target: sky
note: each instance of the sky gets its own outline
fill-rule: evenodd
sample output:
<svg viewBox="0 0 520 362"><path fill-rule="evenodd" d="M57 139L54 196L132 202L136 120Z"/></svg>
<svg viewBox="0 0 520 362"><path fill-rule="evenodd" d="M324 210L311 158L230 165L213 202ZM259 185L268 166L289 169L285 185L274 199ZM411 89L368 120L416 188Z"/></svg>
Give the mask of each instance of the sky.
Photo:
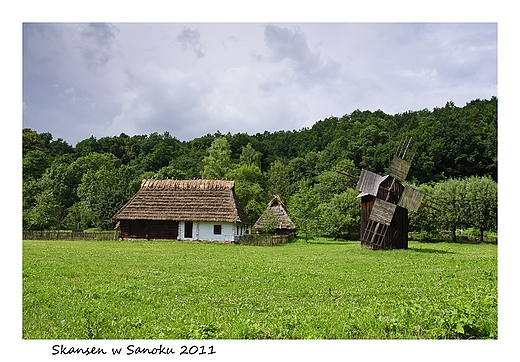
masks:
<svg viewBox="0 0 520 362"><path fill-rule="evenodd" d="M497 22L432 23L358 22L149 22L88 23L84 22L23 22L23 126L41 132L50 132L55 139L61 138L72 145L91 136L97 137L168 132L179 140L186 141L217 131L234 134L284 130L298 130L330 116L340 117L355 110L382 111L389 114L441 107L451 100L459 107L474 99L488 99L497 95Z"/></svg>

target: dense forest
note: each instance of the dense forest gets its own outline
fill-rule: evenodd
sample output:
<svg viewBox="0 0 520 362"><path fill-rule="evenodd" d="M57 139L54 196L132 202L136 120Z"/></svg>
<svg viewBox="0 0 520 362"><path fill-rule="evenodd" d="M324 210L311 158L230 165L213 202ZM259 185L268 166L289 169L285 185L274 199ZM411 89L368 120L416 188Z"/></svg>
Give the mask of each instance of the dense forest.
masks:
<svg viewBox="0 0 520 362"><path fill-rule="evenodd" d="M381 111L354 111L339 118L331 117L318 121L312 127L298 130L257 133L223 134L219 131L188 141L181 141L168 132L129 136L123 133L118 136L84 139L73 146L61 139L54 139L50 133L39 133L27 128L22 130L23 160L23 229L54 229L83 230L88 228L113 229L112 215L138 190L142 178L223 178L235 180L237 196L253 223L260 215L273 195L279 195L288 206L302 232L341 238L356 238L359 231L359 202L353 181L338 174L337 169L356 173L363 169L385 174L402 136L413 137L415 157L408 178L410 183L426 191L445 210L442 201L457 194L460 216L430 215L411 216L411 228L420 231L430 231L436 228L451 229L462 227L490 230L496 229L497 142L497 97L486 100L476 99L459 108L449 101L444 107L388 115ZM468 208L472 205L469 194L486 196L486 221L476 222ZM475 210L481 210L483 201L476 201ZM453 205L454 200L448 200L446 205Z"/></svg>

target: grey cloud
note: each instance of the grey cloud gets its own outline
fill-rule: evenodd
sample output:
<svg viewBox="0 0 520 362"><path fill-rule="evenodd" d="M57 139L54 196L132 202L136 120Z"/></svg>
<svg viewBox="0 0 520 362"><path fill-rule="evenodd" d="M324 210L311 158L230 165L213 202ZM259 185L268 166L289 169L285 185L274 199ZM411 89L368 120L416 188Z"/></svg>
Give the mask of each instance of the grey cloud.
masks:
<svg viewBox="0 0 520 362"><path fill-rule="evenodd" d="M270 51L271 58L273 62L279 62L285 59L291 60L295 66L295 70L303 82L310 81L327 82L341 76L341 65L337 62L330 58L323 59L320 53L312 52L308 45L306 35L297 27L290 29L273 25L266 25L264 33L264 39L266 44Z"/></svg>
<svg viewBox="0 0 520 362"><path fill-rule="evenodd" d="M130 133L149 133L159 130L167 130L177 137L185 140L188 135L196 138L198 126L210 117L205 110L206 96L212 92L212 87L203 76L192 74L185 74L174 69L166 70L152 64L149 64L143 68L136 68L132 70L127 70L127 80L125 87L128 93L122 103L120 112L112 119L111 123L107 128L107 133L117 134L121 132Z"/></svg>
<svg viewBox="0 0 520 362"><path fill-rule="evenodd" d="M296 26L293 31L292 31L287 28L271 25L266 25L264 35L264 37L266 44L271 50L274 61L279 61L285 58L288 58L299 63L307 61L316 57L315 55L311 53L308 47L306 36Z"/></svg>
<svg viewBox="0 0 520 362"><path fill-rule="evenodd" d="M81 51L85 62L88 68L93 69L100 67L105 66L113 56L113 51L112 46L116 36L117 28L109 24L101 23L89 23L91 24L86 24L80 33L81 40L80 47L82 47Z"/></svg>
<svg viewBox="0 0 520 362"><path fill-rule="evenodd" d="M23 26L24 32L23 42L24 52L23 100L25 105L23 122L25 126L41 131L49 131L56 137L60 137L72 141L77 141L79 137L75 135L100 130L103 123L110 119L110 115L117 111L115 102L120 84L119 71L106 66L115 57L118 29L108 24L76 24L70 23L62 24L46 23L34 24L28 23Z"/></svg>
<svg viewBox="0 0 520 362"><path fill-rule="evenodd" d="M117 28L109 24L103 23L89 23L81 32L83 36L93 39L96 43L98 47L105 48L109 48L111 44L115 39L116 35L115 32L119 32Z"/></svg>
<svg viewBox="0 0 520 362"><path fill-rule="evenodd" d="M39 24L23 23L23 51L24 71L32 71L35 67L52 61L52 56L55 51L54 47L52 45L56 44L59 37L60 32L58 28L44 24ZM51 42L45 41L51 39L53 40Z"/></svg>
<svg viewBox="0 0 520 362"><path fill-rule="evenodd" d="M201 58L205 56L204 48L200 40L200 34L197 29L193 30L187 27L186 27L177 35L177 40L185 50L190 49L196 54L197 58Z"/></svg>
<svg viewBox="0 0 520 362"><path fill-rule="evenodd" d="M88 24L84 23L42 24L23 23L23 124L40 132L47 132L73 143L93 135L142 134L167 130L181 139L188 140L217 130L250 133L300 128L332 114L340 116L356 109L381 109L388 113L442 106L451 99L459 106L472 99L496 96L497 50L497 25L437 24L258 24L205 25L183 24Z"/></svg>
<svg viewBox="0 0 520 362"><path fill-rule="evenodd" d="M480 82L488 84L496 82L497 60L497 54L496 50L497 38L496 28L489 26L484 27L480 24L446 24L442 26L433 27L429 26L422 27L431 31L427 35L415 41L414 46L422 51L416 53L406 65L409 69L429 69L435 72L435 77L431 77L428 72L425 77L416 77L420 79L435 79L438 86L449 87L456 87L463 84L469 87L478 87ZM422 48L418 47L422 44Z"/></svg>

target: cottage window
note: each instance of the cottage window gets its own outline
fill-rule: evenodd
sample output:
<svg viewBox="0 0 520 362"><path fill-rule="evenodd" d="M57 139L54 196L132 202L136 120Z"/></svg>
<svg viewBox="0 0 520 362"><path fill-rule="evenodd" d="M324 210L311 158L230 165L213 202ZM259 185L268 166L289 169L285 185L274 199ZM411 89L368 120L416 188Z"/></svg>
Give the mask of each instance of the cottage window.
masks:
<svg viewBox="0 0 520 362"><path fill-rule="evenodd" d="M221 235L222 233L222 225L214 225L214 235Z"/></svg>

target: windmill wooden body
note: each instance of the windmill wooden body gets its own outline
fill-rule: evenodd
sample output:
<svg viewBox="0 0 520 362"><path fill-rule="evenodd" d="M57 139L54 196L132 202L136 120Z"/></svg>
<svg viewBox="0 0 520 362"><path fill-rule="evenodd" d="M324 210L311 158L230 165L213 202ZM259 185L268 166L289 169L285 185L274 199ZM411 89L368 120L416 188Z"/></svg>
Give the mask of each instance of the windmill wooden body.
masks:
<svg viewBox="0 0 520 362"><path fill-rule="evenodd" d="M413 157L409 155L409 149L412 139L410 138L407 144L402 140L390 165L388 175L382 176L367 170L362 170L355 189L360 191L361 202L361 247L375 249L406 249L408 245L408 210L416 212L421 204L424 194L420 191L409 187L405 187L401 184L406 178L410 168Z"/></svg>

